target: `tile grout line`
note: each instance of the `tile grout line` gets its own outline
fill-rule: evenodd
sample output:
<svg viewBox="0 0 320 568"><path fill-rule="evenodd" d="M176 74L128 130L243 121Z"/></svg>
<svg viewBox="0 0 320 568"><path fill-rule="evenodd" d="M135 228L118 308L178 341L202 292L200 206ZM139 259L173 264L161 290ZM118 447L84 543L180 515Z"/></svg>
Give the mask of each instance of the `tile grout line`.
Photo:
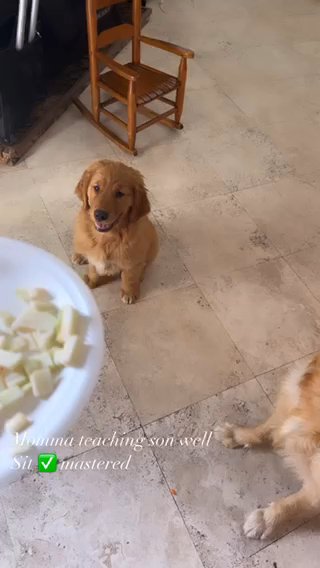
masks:
<svg viewBox="0 0 320 568"><path fill-rule="evenodd" d="M266 374L276 371L277 371L285 367L303 359L310 356L311 357L315 354L319 352L317 351L312 351L304 355L302 355L295 359L289 361L280 365L269 370L264 371L255 375L255 379L256 377L259 381L259 378Z"/></svg>
<svg viewBox="0 0 320 568"><path fill-rule="evenodd" d="M247 379L243 382L232 385L224 389L213 394L209 394L209 395L202 398L175 410L148 422L142 424L142 427L147 427L152 425L159 421L166 419L180 412L185 411L194 406L199 405L211 399L219 396L225 393L230 390L241 386L246 384L251 381L257 381L256 377L252 376L253 377ZM214 421L213 425L216 423Z"/></svg>
<svg viewBox="0 0 320 568"><path fill-rule="evenodd" d="M255 377L256 381L260 388L263 393L267 399L270 403L273 409L275 406L268 394L264 389L262 385L257 377Z"/></svg>
<svg viewBox="0 0 320 568"><path fill-rule="evenodd" d="M236 195L239 192L234 192L232 195L236 200L238 204L247 214L261 232L266 235L267 238L272 246L279 254L279 255L271 259L261 261L255 264L260 264L263 262L271 262L279 260L283 260L287 266L291 269L298 279L302 284L308 291L316 301L316 302L320 304L320 300L316 297L307 284L300 276L292 266L290 263L289 258L294 255L302 252L307 251L317 246L316 244L312 245L307 245L297 249L287 254L283 254L278 247L272 240L265 231L261 229L256 221L250 214L245 207L242 206ZM241 270L246 268L250 268L250 266L246 267L242 267L241 269L235 269L237 270Z"/></svg>
<svg viewBox="0 0 320 568"><path fill-rule="evenodd" d="M294 267L290 264L289 257L293 255L292 254L296 254L298 253L293 253L283 258L287 265L289 267L299 280L306 288L319 306L320 308L320 302L319 298L315 295L309 287L307 283L305 282L304 281L296 271ZM308 247L308 249L304 249L301 251L297 251L300 252L305 252L303 251L308 250L313 247Z"/></svg>
<svg viewBox="0 0 320 568"><path fill-rule="evenodd" d="M237 203L240 208L245 212L255 225L259 231L266 236L271 245L279 255L275 257L275 261L276 260L283 259L283 254L268 235L259 225L256 221L250 214L246 208L242 205L240 201L237 197L235 193L234 192L233 196ZM271 259L271 261L274 260L274 259ZM253 188L249 188L247 189L251 189ZM259 186L254 186L257 187Z"/></svg>
<svg viewBox="0 0 320 568"><path fill-rule="evenodd" d="M237 351L242 358L245 363L252 374L252 378L256 378L260 384L258 377L295 362L296 361L313 354L314 352L309 353L302 355L296 359L284 363L278 367L275 367L271 369L265 370L260 373L256 374L251 367L246 358L229 333L226 329L222 321L216 312L210 301L209 302L200 284L195 280L195 283L198 288L220 323ZM310 293L320 306L320 301L313 295L309 289L301 279L292 268L290 264L286 261L286 257L279 255L281 256L271 259L262 261L255 264L231 271L231 273L239 270L248 269L252 268L261 264L283 260L292 271L298 278L301 283ZM227 391L228 389L233 387L228 387Z"/></svg>
<svg viewBox="0 0 320 568"><path fill-rule="evenodd" d="M67 456L58 461L62 463L62 462L78 459L78 457L83 456L83 455L98 449L102 447L101 446L97 446L85 450L81 452L78 454ZM127 436L143 428L141 424L141 422L137 427L130 429L119 434L120 437ZM103 437L103 433L98 430L97 428L97 432Z"/></svg>
<svg viewBox="0 0 320 568"><path fill-rule="evenodd" d="M268 399L273 407L274 405L269 396L263 388L259 380L259 378L266 374L276 371L289 365L301 360L306 357L311 356L317 352L312 352L298 358L283 364L278 367L263 372L252 377L241 383L236 384L216 393L207 396L199 400L193 402L175 410L169 413L158 417L148 422L142 424L142 428L150 426L154 424L159 421L163 420L172 416L193 406L198 405L222 394L230 390L246 384L247 383L255 380L261 388L264 394Z"/></svg>
<svg viewBox="0 0 320 568"><path fill-rule="evenodd" d="M199 400L193 402L187 405L155 419L148 422L142 424L142 427L146 427L151 425L161 420L168 418L173 415L181 411L184 411L193 406L207 401L211 398L217 397L222 394L232 389L242 386L251 381L256 380L256 381L262 389L264 393L269 400L273 407L274 405L268 395L263 388L260 382L259 378L266 374L274 372L303 359L308 356L312 357L317 352L313 352L309 353L298 358L285 363L279 366L263 372L256 375L254 375L243 382L230 386L225 389L213 394L207 396Z"/></svg>
<svg viewBox="0 0 320 568"><path fill-rule="evenodd" d="M216 393L207 396L186 406L176 410L145 424L142 424L142 427L146 426L153 423L160 419L170 416L195 404L205 401L212 397L225 392L230 389L245 383L256 378L253 371L227 331L216 313L214 309L208 301L201 289L199 285L195 282L192 276L193 283L188 286L181 288L176 289L166 292L166 294L177 292L181 290L185 290L193 288L199 290L200 294L204 297L208 307L216 317L226 334L235 350L242 360L246 365L252 376L245 379L245 380L234 385L231 385L225 389ZM138 417L141 422L139 414L128 392L129 398ZM103 313L105 314L112 313L116 310L124 309L121 305L119 308L115 308ZM122 382L123 382L120 372L115 361L114 362L115 366ZM142 300L144 302L152 300L153 297ZM110 347L107 344L107 346L110 351ZM127 391L125 384L124 385L124 386Z"/></svg>
<svg viewBox="0 0 320 568"><path fill-rule="evenodd" d="M252 379L254 377L254 373L250 366L247 362L245 358L240 351L219 317L214 308L208 300L202 288L187 267L186 267L194 284L200 292L204 298L208 306L211 310L224 330L231 343L234 347L236 351L240 356L247 366L249 370L252 374ZM157 221L171 243L172 239L169 236L166 230L163 226L160 221ZM180 259L185 266L185 264L180 254L178 247L174 247Z"/></svg>
<svg viewBox="0 0 320 568"><path fill-rule="evenodd" d="M151 451L161 475L164 480L167 487L169 493L177 511L178 511L180 517L189 537L198 559L202 566L205 567L202 561L199 553L196 547L191 534L183 516L181 510L177 501L172 493L166 476L152 447L151 446ZM149 440L149 438L145 430L144 426L142 426L142 429L146 438Z"/></svg>
<svg viewBox="0 0 320 568"><path fill-rule="evenodd" d="M318 513L313 516L310 517L310 518L303 521L293 528L276 538L256 552L252 553L248 558L253 558L260 553L265 550L277 543L307 524L311 521L320 517Z"/></svg>
<svg viewBox="0 0 320 568"><path fill-rule="evenodd" d="M229 332L225 327L221 319L212 305L208 300L206 296L206 295L202 289L200 284L196 284L199 290L210 308L225 332L236 352L240 357L247 367L252 375L248 380L254 378L254 372L253 370L247 361L246 357L242 353L231 336ZM241 381L240 383L237 384L241 384ZM243 381L246 382L248 381Z"/></svg>
<svg viewBox="0 0 320 568"><path fill-rule="evenodd" d="M218 179L212 181L223 183L227 190L227 191L215 193L211 195L206 195L202 197L191 198L180 203L175 203L171 205L165 206L157 206L153 207L152 212L156 212L168 211L172 209L176 209L199 202L200 203L207 200L213 199L217 199L223 197L227 197L233 195L235 196L239 193L250 190L255 189L259 190L260 189L267 185L271 185L285 179L292 177L295 173L294 168L282 176L280 176L273 180L265 180L260 183L256 183L243 187L235 189L229 186L221 176L215 171ZM155 195L154 196L156 200L156 195L151 189L151 195ZM195 187L194 183L190 188L191 190ZM245 210L242 205L240 206Z"/></svg>
<svg viewBox="0 0 320 568"><path fill-rule="evenodd" d="M143 428L140 416L136 408L125 384L122 377L115 360L114 359L112 355L111 350L108 344L106 339L104 339L107 350L109 356L113 363L119 377L120 381L129 400L133 410L138 420L139 424L139 428ZM133 431L137 428L134 428L134 429L130 431ZM104 318L102 315L102 319L104 320Z"/></svg>
<svg viewBox="0 0 320 568"><path fill-rule="evenodd" d="M68 266L72 268L72 264L68 254L62 241L60 234L57 229L52 217L41 194L39 192L39 197L48 217L51 223L55 233L62 248L68 260Z"/></svg>
<svg viewBox="0 0 320 568"><path fill-rule="evenodd" d="M251 268L260 264L276 261L281 258L283 258L280 251L278 249L269 238L266 234L266 236L270 242L270 243L278 254L272 258L259 260L251 264L246 265L231 270L226 272L222 272L216 275L214 278L217 278L222 276L231 274L237 271ZM178 247L174 244L174 240L168 232L166 228L156 216L155 218L156 222L160 228L164 233L169 242L174 246L176 252L189 274L191 279L205 297L205 295L202 290L201 286L192 274L185 263L183 258ZM223 196L230 196L230 201L234 197L236 200L236 192L229 192L215 197L220 198ZM237 200L238 206L247 214L250 219L254 224L259 231L260 229L256 222L252 219L248 213ZM210 197L206 198L200 200L203 201L206 199L213 199ZM210 303L206 298L207 303L212 307ZM155 211L161 211L159 208ZM264 231L260 231L264 234Z"/></svg>
<svg viewBox="0 0 320 568"><path fill-rule="evenodd" d="M0 494L0 505L4 516L5 522L7 527L10 540L12 545L11 550L13 553L14 558L16 563L17 563L19 559L17 557L16 553L16 549L15 545L11 532L10 526L6 512L3 500L3 498Z"/></svg>
<svg viewBox="0 0 320 568"><path fill-rule="evenodd" d="M147 296L140 298L136 303L131 305L137 306L150 301L157 298L162 297L168 294L176 292L185 290L189 288L193 288L197 285L192 282L189 284L161 292L158 293L151 296ZM130 305L128 306L122 303L117 306L112 307L108 309L101 311L101 314L103 317L109 314L113 314L115 311L120 310L126 311L128 309L130 310Z"/></svg>

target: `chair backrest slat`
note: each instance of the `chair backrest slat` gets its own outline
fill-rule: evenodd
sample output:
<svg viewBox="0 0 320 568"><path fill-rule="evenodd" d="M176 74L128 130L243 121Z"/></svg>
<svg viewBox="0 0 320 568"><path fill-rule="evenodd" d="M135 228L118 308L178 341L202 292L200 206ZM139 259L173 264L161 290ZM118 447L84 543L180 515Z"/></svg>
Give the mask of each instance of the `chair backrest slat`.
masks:
<svg viewBox="0 0 320 568"><path fill-rule="evenodd" d="M98 10L105 8L107 8L115 4L123 3L127 0L93 0L93 4L95 5L95 9Z"/></svg>
<svg viewBox="0 0 320 568"><path fill-rule="evenodd" d="M90 54L92 58L96 50L107 46L114 42L119 41L132 40L132 60L135 64L140 63L140 44L141 22L141 0L132 0L132 24L127 23L118 25L103 31L98 34L98 10L125 2L125 0L86 0L89 48ZM95 67L93 61L91 61L91 68Z"/></svg>
<svg viewBox="0 0 320 568"><path fill-rule="evenodd" d="M99 49L104 47L116 41L122 41L128 39L132 39L134 35L134 29L133 25L129 24L122 24L103 31L98 35L97 40L97 48Z"/></svg>

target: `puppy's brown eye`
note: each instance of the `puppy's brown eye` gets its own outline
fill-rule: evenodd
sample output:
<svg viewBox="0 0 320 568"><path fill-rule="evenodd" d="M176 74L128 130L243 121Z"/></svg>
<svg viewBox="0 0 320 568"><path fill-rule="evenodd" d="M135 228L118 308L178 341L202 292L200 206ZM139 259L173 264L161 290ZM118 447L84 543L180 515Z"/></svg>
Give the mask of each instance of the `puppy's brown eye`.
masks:
<svg viewBox="0 0 320 568"><path fill-rule="evenodd" d="M122 191L118 190L115 194L116 198L120 199L121 198L125 195Z"/></svg>
<svg viewBox="0 0 320 568"><path fill-rule="evenodd" d="M100 191L100 186L97 184L96 183L93 187L93 188L96 194L97 193Z"/></svg>

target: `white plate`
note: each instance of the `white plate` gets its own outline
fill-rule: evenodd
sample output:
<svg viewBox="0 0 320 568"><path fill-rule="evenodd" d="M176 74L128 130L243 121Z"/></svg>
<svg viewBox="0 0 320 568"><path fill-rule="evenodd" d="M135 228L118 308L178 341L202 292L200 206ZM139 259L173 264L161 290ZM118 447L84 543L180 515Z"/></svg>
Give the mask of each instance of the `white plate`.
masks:
<svg viewBox="0 0 320 568"><path fill-rule="evenodd" d="M88 352L82 368L67 368L62 371L59 383L52 395L46 400L40 400L35 403L31 396L22 401L21 408L32 419L33 424L27 431L28 438L39 439L55 438L65 435L87 403L99 376L103 361L105 349L102 320L94 299L90 291L74 271L54 256L29 244L0 237L0 310L8 311L16 315L23 309L23 304L16 296L16 288L44 288L52 294L55 304L60 307L66 304L70 304L86 317L88 323L84 341L88 346ZM15 437L3 431L3 423L0 422L0 486L19 478L25 472L21 469L15 469L12 452ZM36 461L37 448L27 453ZM50 451L49 447L42 451Z"/></svg>

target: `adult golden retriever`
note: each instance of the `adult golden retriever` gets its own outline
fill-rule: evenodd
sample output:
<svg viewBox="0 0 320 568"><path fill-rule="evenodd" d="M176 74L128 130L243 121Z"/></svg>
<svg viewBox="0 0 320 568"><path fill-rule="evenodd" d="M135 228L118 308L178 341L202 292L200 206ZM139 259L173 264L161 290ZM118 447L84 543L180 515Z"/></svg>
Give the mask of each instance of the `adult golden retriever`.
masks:
<svg viewBox="0 0 320 568"><path fill-rule="evenodd" d="M320 354L318 354L306 368L301 363L301 368L289 375L283 383L273 414L263 423L253 428L247 428L230 425L217 426L215 430L215 437L228 448L257 446L263 444L269 444L282 455L287 463L295 472L302 483L301 489L295 493L272 503L265 508L258 509L249 515L244 525L244 532L250 538L257 538L264 539L270 537L274 531L298 515L303 516L310 513L316 513L320 511Z"/></svg>
<svg viewBox="0 0 320 568"><path fill-rule="evenodd" d="M86 169L76 187L75 192L82 202L82 208L76 219L74 238L74 250L73 261L78 264L89 263L88 273L85 279L90 288L95 288L111 277L121 274L121 298L124 303L131 304L135 302L139 296L140 286L146 266L154 260L158 251L158 240L156 230L147 215L151 211L144 180L140 172L120 162L101 160L93 163Z"/></svg>

